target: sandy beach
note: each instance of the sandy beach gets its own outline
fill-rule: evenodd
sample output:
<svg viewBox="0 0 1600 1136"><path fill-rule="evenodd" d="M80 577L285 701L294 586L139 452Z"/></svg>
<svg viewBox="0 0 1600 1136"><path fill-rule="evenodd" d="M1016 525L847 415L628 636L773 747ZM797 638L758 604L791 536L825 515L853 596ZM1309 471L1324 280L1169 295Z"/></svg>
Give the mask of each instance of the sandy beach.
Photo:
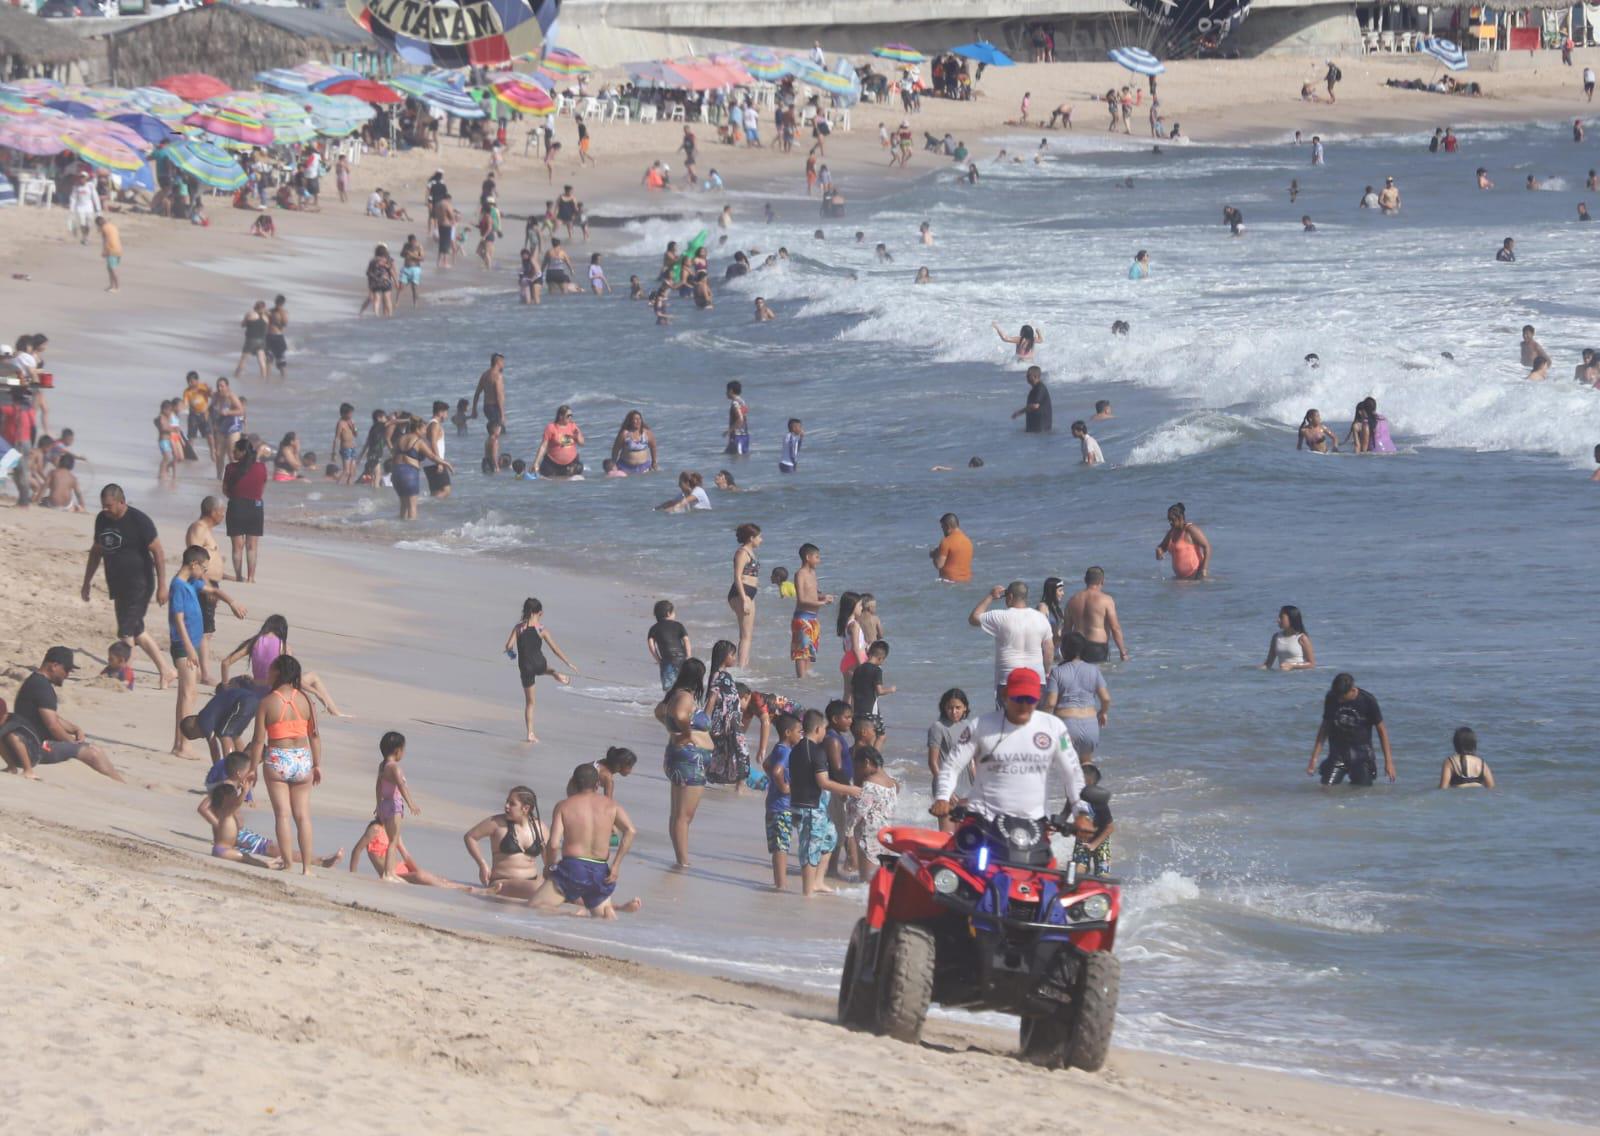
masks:
<svg viewBox="0 0 1600 1136"><path fill-rule="evenodd" d="M843 1031L824 997L709 976L653 947L649 919L719 918L721 888L756 889L765 869L746 802L710 793L694 830L708 866L689 877L670 872L659 729L645 714L613 715L584 685L646 668L641 613L656 596L644 588L546 568L530 575L492 558L405 552L270 522L257 585L233 588L249 617L222 620L215 643L225 651L278 610L290 617L295 652L328 681L350 718L323 721L329 775L315 795L318 851L350 846L371 811L377 734L395 727L413 738L408 770L426 813L404 831L422 866L467 881L459 835L525 779L553 804L568 769L618 743L635 748L641 767L618 794L642 829L619 894L643 896L645 909L621 940L593 941L578 920L538 921L508 907L330 870L308 879L216 862L195 809L204 764L168 755L173 704L137 651L135 691L95 679L115 627L102 581L88 605L76 596L100 485L117 480L160 527L171 566L183 527L215 484L203 462L185 470L178 490L157 489L147 419L187 372L232 373L240 318L253 299L289 294L297 333L354 319L370 246L427 228L363 217L366 193L381 184L419 217L423 182L438 165L467 207L488 163L447 139L440 152L363 160L345 206L326 187L321 214L280 215L278 241L247 237L250 215L214 205L208 230L141 216L118 216L126 252L121 293L108 296L96 250L69 241L62 211L17 208L0 213L6 338L41 330L51 337L50 429L75 428L87 514L0 506L0 660L6 697L52 644L75 648L82 671L62 689L63 712L107 746L128 784L113 785L77 763L46 768L39 783L0 777L0 954L10 966L12 1047L31 1056L0 1093L0 1105L19 1131L484 1131L549 1120L583 1131L799 1131L875 1122L944 1132L1033 1123L1155 1134L1201 1123L1249 1133L1570 1132L1571 1125L1476 1112L1279 1073L1121 1050L1102 1075L1043 1073L1013 1059L1011 1034L937 1016L920 1048ZM1321 73L1320 59L1175 64L1160 82L1167 117L1198 142L1392 130L1501 121L1555 120L1585 113L1573 70L1555 66L1480 75L1491 97L1470 100L1386 89L1382 79L1431 73L1418 59L1346 59L1337 106L1301 103L1298 84ZM673 161L681 126L596 128L597 169L562 160L552 186L517 134L500 181L510 263L523 216L572 182L597 225L591 249L606 249L609 224L650 212L715 216L722 199L700 194L647 195L638 182L650 159ZM986 161L1028 90L1035 116L1072 101L1077 132L1104 130L1104 114L1087 100L1127 74L1099 63L990 70L974 104L929 100L913 128L961 136ZM540 747L526 751L499 642L529 594L540 595L583 679L571 692L540 686ZM875 129L897 110L858 107L852 133L829 140L827 158L844 190L863 196L949 167L919 152L908 170L887 170ZM700 127L702 172L716 166L732 191L770 193L779 210L805 213L802 146L789 155L714 146ZM311 361L280 390L247 375L240 387L275 422L293 400L307 444L324 453L337 399ZM795 912L795 897L759 897L751 910L843 937L856 912L850 899ZM507 284L470 263L428 275L424 291ZM457 778L450 758L468 746L487 761L481 783ZM1313 1071L1316 1054L1284 1053L1282 1067ZM440 385L466 394L475 376L459 373ZM264 794L248 823L270 829ZM390 325L403 343L407 306Z"/></svg>

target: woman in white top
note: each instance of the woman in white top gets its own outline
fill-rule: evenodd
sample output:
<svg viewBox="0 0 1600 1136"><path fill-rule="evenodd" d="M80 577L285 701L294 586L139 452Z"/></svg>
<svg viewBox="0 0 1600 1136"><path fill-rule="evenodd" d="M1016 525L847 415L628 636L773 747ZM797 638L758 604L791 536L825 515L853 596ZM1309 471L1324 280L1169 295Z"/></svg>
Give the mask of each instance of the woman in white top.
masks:
<svg viewBox="0 0 1600 1136"><path fill-rule="evenodd" d="M1315 668L1316 662L1312 642L1304 628L1301 614L1298 608L1292 605L1286 605L1280 609L1278 617L1278 628L1270 642L1268 654L1262 669L1271 669L1275 662L1279 670L1285 671Z"/></svg>

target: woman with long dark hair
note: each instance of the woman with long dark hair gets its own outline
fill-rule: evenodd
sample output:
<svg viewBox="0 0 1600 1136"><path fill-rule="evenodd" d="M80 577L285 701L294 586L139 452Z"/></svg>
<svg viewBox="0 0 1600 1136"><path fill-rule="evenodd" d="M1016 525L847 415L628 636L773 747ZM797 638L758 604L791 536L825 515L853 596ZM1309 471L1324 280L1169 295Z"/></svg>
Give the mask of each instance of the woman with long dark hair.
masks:
<svg viewBox="0 0 1600 1136"><path fill-rule="evenodd" d="M1211 555L1211 547L1204 533L1194 524L1187 522L1184 504L1178 501L1166 511L1169 530L1156 549L1156 557L1159 561L1167 554L1171 555L1174 577L1178 579L1199 579L1205 577Z"/></svg>
<svg viewBox="0 0 1600 1136"><path fill-rule="evenodd" d="M1027 324L1022 325L1017 336L1008 336L1000 328L997 322L993 326L1001 340L1015 347L1015 359L1023 361L1031 361L1034 355L1035 347L1043 342L1042 332Z"/></svg>
<svg viewBox="0 0 1600 1136"><path fill-rule="evenodd" d="M1322 719L1306 770L1308 775L1319 775L1324 785L1337 784L1347 779L1352 786L1370 786L1376 781L1377 771L1371 736L1376 729L1383 752L1386 776L1391 783L1397 779L1387 727L1376 698L1356 685L1354 677L1347 672L1336 675L1324 700ZM1328 757L1318 764L1318 756L1325 740L1328 745Z"/></svg>
<svg viewBox="0 0 1600 1136"><path fill-rule="evenodd" d="M541 857L548 839L548 833L540 817L537 796L531 788L519 785L509 790L501 813L487 817L465 833L463 839L468 851L478 868L480 882L498 895L516 899L530 899L542 881ZM491 859L486 862L480 850L480 842L488 839Z"/></svg>
<svg viewBox="0 0 1600 1136"><path fill-rule="evenodd" d="M927 735L928 765L932 783L936 785L942 765L965 739L971 725L967 721L971 701L961 688L950 688L939 699L939 717L930 727ZM941 817L938 821L940 831L953 831L956 826L948 817Z"/></svg>
<svg viewBox="0 0 1600 1136"><path fill-rule="evenodd" d="M291 854L291 818L298 839L302 873L310 875L314 857L312 823L309 806L311 788L321 782L321 745L313 705L302 689L300 663L290 655L281 655L272 662L268 674L268 692L258 707L254 734L248 750L254 767L262 769L274 815L277 843L287 862Z"/></svg>
<svg viewBox="0 0 1600 1136"><path fill-rule="evenodd" d="M719 639L712 648L707 684L706 709L712 741L713 756L707 771L707 782L714 784L742 785L749 773L750 763L738 688L730 668L736 657L737 648L732 642Z"/></svg>
<svg viewBox="0 0 1600 1136"><path fill-rule="evenodd" d="M639 410L631 410L625 417L613 442L611 456L618 470L627 475L643 474L655 471L658 467L658 452L656 438Z"/></svg>
<svg viewBox="0 0 1600 1136"><path fill-rule="evenodd" d="M733 581L728 594L728 602L734 613L738 624L737 667L748 668L753 637L760 580L760 563L757 552L762 542L761 527L753 523L746 523L738 526L735 532L738 545L733 558Z"/></svg>
<svg viewBox="0 0 1600 1136"><path fill-rule="evenodd" d="M707 766L713 755L709 719L704 709L706 666L700 659L688 658L681 666L675 683L655 709L654 715L667 731L667 743L664 756L664 770L671 784L669 831L678 869L688 868L688 833L707 781Z"/></svg>
<svg viewBox="0 0 1600 1136"><path fill-rule="evenodd" d="M244 641L221 662L221 676L224 684L228 683L228 669L236 662L248 658L251 672L251 681L263 694L267 691L270 666L281 655L293 655L288 643L289 629L286 618L278 613L266 618L257 634ZM315 673L304 670L302 665L300 687L318 700L328 713L336 717L343 717L326 687Z"/></svg>
<svg viewBox="0 0 1600 1136"><path fill-rule="evenodd" d="M1066 585L1062 578L1053 576L1045 578L1042 589L1042 599L1036 610L1046 616L1050 623L1054 645L1054 657L1059 658L1061 641L1069 626L1066 610Z"/></svg>
<svg viewBox="0 0 1600 1136"><path fill-rule="evenodd" d="M417 518L417 499L420 494L424 461L432 462L448 473L453 473L454 467L428 442L421 422L413 416L406 415L395 425L393 446L392 484L399 499L399 519L409 521Z"/></svg>
<svg viewBox="0 0 1600 1136"><path fill-rule="evenodd" d="M856 667L866 662L869 644L857 617L861 599L860 594L847 590L839 596L836 617L836 632L840 638L843 651L839 667L843 680L843 699L849 703L853 698L852 677Z"/></svg>
<svg viewBox="0 0 1600 1136"><path fill-rule="evenodd" d="M1281 607L1278 616L1278 627L1269 643L1269 651L1262 669L1272 669L1275 663L1279 670L1288 671L1314 668L1316 664L1314 651L1310 637L1306 632L1300 610L1291 604Z"/></svg>
<svg viewBox="0 0 1600 1136"><path fill-rule="evenodd" d="M247 437L239 437L233 444L232 452L234 459L223 473L223 491L228 500L226 511L226 526L231 545L235 579L239 582L255 582L259 541L264 532L264 490L268 475L266 466L258 459L255 445Z"/></svg>

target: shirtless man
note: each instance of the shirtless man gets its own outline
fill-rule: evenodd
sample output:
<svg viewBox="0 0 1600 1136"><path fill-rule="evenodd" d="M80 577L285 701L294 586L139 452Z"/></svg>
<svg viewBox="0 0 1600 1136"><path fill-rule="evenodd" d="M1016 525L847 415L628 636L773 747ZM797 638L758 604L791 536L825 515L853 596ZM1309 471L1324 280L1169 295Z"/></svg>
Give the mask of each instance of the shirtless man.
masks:
<svg viewBox="0 0 1600 1136"><path fill-rule="evenodd" d="M358 450L357 429L353 419L354 407L348 403L341 403L332 444L332 452L338 463L340 471L337 480L339 484L350 485L355 481Z"/></svg>
<svg viewBox="0 0 1600 1136"><path fill-rule="evenodd" d="M1548 373L1551 363L1549 356L1535 338L1535 329L1533 325L1525 325L1522 330L1522 341L1520 347L1520 360L1522 365L1531 368L1527 378L1531 381L1541 381L1548 377Z"/></svg>
<svg viewBox="0 0 1600 1136"><path fill-rule="evenodd" d="M1378 195L1378 204L1384 215L1395 215L1401 208L1401 197L1400 192L1394 183L1394 179L1390 176L1386 181L1385 187Z"/></svg>
<svg viewBox="0 0 1600 1136"><path fill-rule="evenodd" d="M46 507L68 508L73 512L84 512L84 506L79 483L73 471L77 458L70 453L64 453L46 476L40 503Z"/></svg>
<svg viewBox="0 0 1600 1136"><path fill-rule="evenodd" d="M506 427L505 413L504 356L495 352L491 357L488 369L481 375L473 396L470 417L478 417L480 399L488 433L484 453L484 471L491 474L498 468L499 454L499 440Z"/></svg>
<svg viewBox="0 0 1600 1136"><path fill-rule="evenodd" d="M1079 632L1088 642L1082 656L1083 661L1098 664L1108 659L1110 641L1114 639L1122 662L1128 659L1114 599L1104 589L1105 572L1101 567L1095 566L1087 570L1084 577L1085 587L1070 598L1067 604L1067 624L1063 632Z"/></svg>
<svg viewBox="0 0 1600 1136"><path fill-rule="evenodd" d="M1575 368L1574 379L1579 382L1592 386L1600 384L1600 357L1593 348L1584 348L1582 354L1582 362Z"/></svg>
<svg viewBox="0 0 1600 1136"><path fill-rule="evenodd" d="M550 868L546 878L528 902L536 910L614 920L618 911L633 913L641 909L642 901L638 896L615 908L610 900L618 881L621 863L630 850L637 831L624 809L600 791L601 777L592 762L577 765L567 786L568 796L554 807L548 847L559 850L560 859ZM613 831L620 839L612 859L610 841ZM582 911L562 912L565 904L582 905Z"/></svg>
<svg viewBox="0 0 1600 1136"><path fill-rule="evenodd" d="M209 559L201 566L207 589L200 597L204 634L199 650L200 684L209 685L214 681L211 675L211 646L215 625L215 615L225 571L225 562L215 536L215 528L225 520L226 508L223 498L208 495L201 501L199 517L189 525L185 535L185 548L198 546L206 550ZM241 606L236 608L235 615L242 619L248 612Z"/></svg>
<svg viewBox="0 0 1600 1136"><path fill-rule="evenodd" d="M798 678L806 678L816 658L821 635L819 608L835 601L833 595L819 593L816 569L820 562L820 551L815 545L808 543L799 548L800 565L795 574L796 603L791 624L791 658Z"/></svg>

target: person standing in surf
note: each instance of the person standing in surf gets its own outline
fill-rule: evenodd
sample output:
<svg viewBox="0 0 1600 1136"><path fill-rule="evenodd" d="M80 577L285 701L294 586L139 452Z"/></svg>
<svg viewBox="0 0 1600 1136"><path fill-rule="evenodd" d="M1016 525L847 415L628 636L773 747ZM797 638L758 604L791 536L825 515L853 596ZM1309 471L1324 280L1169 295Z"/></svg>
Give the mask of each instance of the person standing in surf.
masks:
<svg viewBox="0 0 1600 1136"><path fill-rule="evenodd" d="M1337 784L1347 779L1352 786L1370 786L1376 782L1377 770L1371 738L1375 729L1382 748L1387 779L1393 783L1397 777L1388 733L1381 709L1375 697L1357 686L1351 673L1340 673L1335 677L1325 698L1322 719L1306 769L1307 775L1319 775L1323 785ZM1319 763L1318 758L1325 740L1328 745L1328 756Z"/></svg>
<svg viewBox="0 0 1600 1136"><path fill-rule="evenodd" d="M1194 524L1187 522L1184 504L1180 502L1170 507L1166 514L1170 530L1156 548L1156 559L1161 560L1165 555L1170 555L1175 579L1200 579L1206 576L1211 556L1211 547L1203 532Z"/></svg>

